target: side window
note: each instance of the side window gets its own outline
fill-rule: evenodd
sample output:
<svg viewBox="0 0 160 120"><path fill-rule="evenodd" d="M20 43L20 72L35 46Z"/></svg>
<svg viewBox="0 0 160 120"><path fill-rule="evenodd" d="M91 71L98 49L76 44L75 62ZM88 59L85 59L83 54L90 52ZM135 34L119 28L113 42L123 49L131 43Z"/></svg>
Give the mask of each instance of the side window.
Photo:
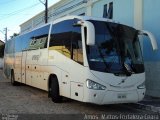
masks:
<svg viewBox="0 0 160 120"><path fill-rule="evenodd" d="M61 53L70 58L71 58L71 40L73 25L73 20L67 20L56 24L52 26L51 36L50 43L50 49L52 49L56 50Z"/></svg>
<svg viewBox="0 0 160 120"><path fill-rule="evenodd" d="M26 34L22 36L22 50L27 50L31 49L31 46L30 46L33 36L33 31L31 32Z"/></svg>
<svg viewBox="0 0 160 120"><path fill-rule="evenodd" d="M29 49L37 49L41 48L39 49L47 48L48 33L49 31L49 25L44 27L43 27L34 31L32 38L32 40L31 40L29 45Z"/></svg>
<svg viewBox="0 0 160 120"><path fill-rule="evenodd" d="M6 41L5 48L5 50L6 54L10 54L15 52L15 38L12 39L8 41Z"/></svg>
<svg viewBox="0 0 160 120"><path fill-rule="evenodd" d="M19 36L15 38L15 52L21 52L22 50L22 44L21 46L22 42L21 37L20 38Z"/></svg>
<svg viewBox="0 0 160 120"><path fill-rule="evenodd" d="M51 37L49 47L50 45L50 49L53 49L61 53L77 62L81 64L83 64L83 59L82 44L81 31L81 27L74 27L73 25L75 21L76 20L68 20L61 22L54 25L53 25L51 33Z"/></svg>
<svg viewBox="0 0 160 120"><path fill-rule="evenodd" d="M82 42L81 31L81 27L74 27L72 37L72 53L73 51L72 57L73 55L72 59L77 62L83 65L83 55Z"/></svg>

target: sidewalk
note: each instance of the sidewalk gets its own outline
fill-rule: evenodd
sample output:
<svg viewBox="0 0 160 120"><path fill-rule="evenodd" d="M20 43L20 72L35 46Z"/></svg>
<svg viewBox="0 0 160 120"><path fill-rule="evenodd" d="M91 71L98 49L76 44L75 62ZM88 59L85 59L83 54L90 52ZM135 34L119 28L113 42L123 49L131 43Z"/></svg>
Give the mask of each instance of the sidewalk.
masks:
<svg viewBox="0 0 160 120"><path fill-rule="evenodd" d="M146 110L149 111L155 112L160 114L160 98L156 98L148 96L144 96L146 97L142 100L144 101L138 102L140 103L128 104L128 105L135 108L140 109ZM1 68L0 70L0 82L10 82L9 79L4 79L3 74L3 72Z"/></svg>
<svg viewBox="0 0 160 120"><path fill-rule="evenodd" d="M5 79L3 72L3 69L0 68L0 82L10 82L10 80L9 79Z"/></svg>
<svg viewBox="0 0 160 120"><path fill-rule="evenodd" d="M151 96L146 96L143 101L139 102L140 103L136 103L135 102L134 107L146 110L152 111L158 113L160 113L160 98L150 97Z"/></svg>
<svg viewBox="0 0 160 120"><path fill-rule="evenodd" d="M0 69L4 68L3 67L3 58L0 58Z"/></svg>

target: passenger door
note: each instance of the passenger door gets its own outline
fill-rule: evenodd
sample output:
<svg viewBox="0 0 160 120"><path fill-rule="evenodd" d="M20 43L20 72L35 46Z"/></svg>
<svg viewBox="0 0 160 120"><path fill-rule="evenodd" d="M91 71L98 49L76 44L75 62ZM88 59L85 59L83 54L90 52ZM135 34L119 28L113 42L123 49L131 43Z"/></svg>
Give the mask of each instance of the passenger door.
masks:
<svg viewBox="0 0 160 120"><path fill-rule="evenodd" d="M21 67L22 53L22 49L21 44L22 42L21 37L17 37L16 41L15 42L15 56L14 71L15 81L21 82Z"/></svg>
<svg viewBox="0 0 160 120"><path fill-rule="evenodd" d="M46 90L47 88L47 81L48 80L44 79L44 74L46 71L46 69L45 69L48 63L47 64L48 55L48 51L47 46L48 36L50 25L46 25L48 26L45 26L34 31L33 39L31 44L30 47L32 49L33 49L31 54L32 72L32 83L31 81L32 86L42 89Z"/></svg>
<svg viewBox="0 0 160 120"><path fill-rule="evenodd" d="M22 65L21 70L22 76L21 74L22 78L21 76L22 80L22 83L26 84L26 61L27 55L27 51L22 51Z"/></svg>

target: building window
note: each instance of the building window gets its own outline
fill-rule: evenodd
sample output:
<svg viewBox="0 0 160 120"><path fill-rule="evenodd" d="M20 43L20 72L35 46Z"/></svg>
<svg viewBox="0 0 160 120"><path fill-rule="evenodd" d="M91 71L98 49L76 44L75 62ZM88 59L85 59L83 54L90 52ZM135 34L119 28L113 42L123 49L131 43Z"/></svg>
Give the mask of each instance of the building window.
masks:
<svg viewBox="0 0 160 120"><path fill-rule="evenodd" d="M81 13L81 14L78 15L80 16L85 16L85 13Z"/></svg>
<svg viewBox="0 0 160 120"><path fill-rule="evenodd" d="M108 16L106 16L110 19L113 19L113 2L112 2L110 3L109 3Z"/></svg>
<svg viewBox="0 0 160 120"><path fill-rule="evenodd" d="M107 12L108 14L107 8L107 4L105 4L104 7L103 17L106 18L107 18Z"/></svg>
<svg viewBox="0 0 160 120"><path fill-rule="evenodd" d="M104 7L103 16L104 18L113 19L113 2L110 2L109 5L105 4ZM106 7L109 6L108 8Z"/></svg>

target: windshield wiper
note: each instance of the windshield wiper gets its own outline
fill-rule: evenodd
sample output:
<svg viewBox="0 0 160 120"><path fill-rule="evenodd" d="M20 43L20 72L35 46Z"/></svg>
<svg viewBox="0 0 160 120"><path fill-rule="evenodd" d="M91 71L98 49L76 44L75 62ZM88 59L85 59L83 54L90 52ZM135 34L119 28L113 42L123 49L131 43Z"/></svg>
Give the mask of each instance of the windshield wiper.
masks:
<svg viewBox="0 0 160 120"><path fill-rule="evenodd" d="M125 63L122 65L124 65L125 71L127 76L130 76L134 73L130 65Z"/></svg>

